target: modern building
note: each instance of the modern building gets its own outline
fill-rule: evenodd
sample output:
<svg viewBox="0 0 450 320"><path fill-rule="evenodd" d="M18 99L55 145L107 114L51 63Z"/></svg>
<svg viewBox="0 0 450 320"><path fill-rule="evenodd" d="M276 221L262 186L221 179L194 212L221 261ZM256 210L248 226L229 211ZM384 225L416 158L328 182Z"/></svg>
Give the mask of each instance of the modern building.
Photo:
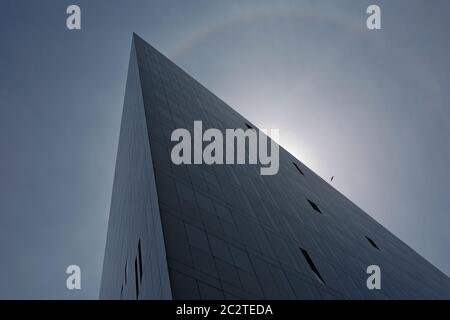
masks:
<svg viewBox="0 0 450 320"><path fill-rule="evenodd" d="M450 279L281 147L279 174L262 176L257 165L173 165L170 155L173 145L171 134L175 128L192 129L194 120L202 120L205 127L223 130L227 128L257 128L138 36L133 35L131 52L115 173L100 296L105 299L407 299L450 299ZM367 266L378 265L381 271L381 290L367 288Z"/></svg>

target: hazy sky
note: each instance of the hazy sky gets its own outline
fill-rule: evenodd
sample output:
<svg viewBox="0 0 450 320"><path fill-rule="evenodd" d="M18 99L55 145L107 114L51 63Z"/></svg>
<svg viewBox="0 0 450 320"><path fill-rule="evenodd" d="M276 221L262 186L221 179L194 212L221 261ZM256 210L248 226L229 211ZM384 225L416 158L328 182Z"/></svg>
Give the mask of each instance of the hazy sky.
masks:
<svg viewBox="0 0 450 320"><path fill-rule="evenodd" d="M340 1L184 0L180 1L44 0L37 1L1 0L0 9L0 298L98 298L115 161L132 32L136 32L260 128L279 128L281 144L326 180L334 174L333 185L364 210L443 271L450 275L450 37L449 0L419 1ZM65 286L65 268L71 264L80 265L82 272L82 291L68 291ZM382 31L368 31L365 25L368 4L380 4L382 11ZM71 4L79 4L82 11L82 31L66 30L66 7Z"/></svg>

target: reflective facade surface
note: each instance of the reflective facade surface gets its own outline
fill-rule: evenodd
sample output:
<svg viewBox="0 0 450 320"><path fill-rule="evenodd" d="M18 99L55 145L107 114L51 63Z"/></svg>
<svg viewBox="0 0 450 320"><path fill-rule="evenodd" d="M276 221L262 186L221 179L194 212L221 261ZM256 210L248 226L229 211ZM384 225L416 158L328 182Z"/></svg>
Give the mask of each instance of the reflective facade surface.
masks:
<svg viewBox="0 0 450 320"><path fill-rule="evenodd" d="M174 165L169 157L172 149L171 134L175 128L185 128L192 132L194 120L202 120L204 129L257 128L135 34L133 39L115 174L100 297L110 299L393 299L450 299L450 279L286 151L280 147L280 168L277 175L261 177L258 165ZM368 290L366 283L369 276L366 271L369 265L378 265L381 270L381 290Z"/></svg>

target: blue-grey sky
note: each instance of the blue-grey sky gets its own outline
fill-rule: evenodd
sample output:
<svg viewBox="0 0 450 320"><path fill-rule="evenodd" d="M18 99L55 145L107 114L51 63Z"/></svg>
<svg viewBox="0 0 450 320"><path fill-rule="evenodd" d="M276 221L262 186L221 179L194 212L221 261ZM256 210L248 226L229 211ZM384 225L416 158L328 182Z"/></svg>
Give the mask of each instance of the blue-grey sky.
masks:
<svg viewBox="0 0 450 320"><path fill-rule="evenodd" d="M136 32L260 128L280 128L280 144L327 180L334 175L333 185L364 210L443 271L450 275L450 60L450 3L446 0L373 1L297 0L288 1L262 0L122 1L100 0L50 1L1 0L0 9L0 298L96 299L98 295L120 122L132 32ZM367 31L365 10L369 4L380 4L382 11L382 31ZM82 291L70 291L65 288L66 266L78 264L82 271ZM66 30L66 7L77 3L82 9L82 31Z"/></svg>

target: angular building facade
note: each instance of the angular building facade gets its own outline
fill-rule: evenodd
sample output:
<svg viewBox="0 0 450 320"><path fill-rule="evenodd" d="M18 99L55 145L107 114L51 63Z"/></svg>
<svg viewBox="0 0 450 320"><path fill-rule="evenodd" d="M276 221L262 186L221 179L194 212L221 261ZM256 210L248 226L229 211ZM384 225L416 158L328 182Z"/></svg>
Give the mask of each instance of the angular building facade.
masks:
<svg viewBox="0 0 450 320"><path fill-rule="evenodd" d="M174 165L169 157L172 149L171 134L175 128L185 128L192 131L194 120L202 120L204 128L231 129L257 128L139 37L134 34L131 52L114 181L100 296L104 299L426 299L450 299L450 279L286 151L280 147L280 167L277 175L262 176L257 165ZM367 268L377 264L381 270L381 290L367 289Z"/></svg>

